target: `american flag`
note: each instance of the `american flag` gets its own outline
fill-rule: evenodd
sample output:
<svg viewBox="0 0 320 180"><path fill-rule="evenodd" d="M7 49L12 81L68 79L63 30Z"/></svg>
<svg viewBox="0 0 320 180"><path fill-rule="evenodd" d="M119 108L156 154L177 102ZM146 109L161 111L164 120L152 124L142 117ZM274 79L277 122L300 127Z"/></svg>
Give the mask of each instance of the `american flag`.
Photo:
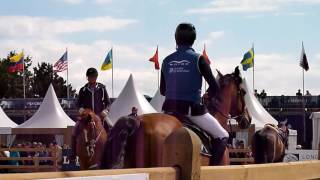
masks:
<svg viewBox="0 0 320 180"><path fill-rule="evenodd" d="M67 50L60 59L54 64L53 69L54 67L54 72L61 72L68 69L68 61L67 61L68 59Z"/></svg>

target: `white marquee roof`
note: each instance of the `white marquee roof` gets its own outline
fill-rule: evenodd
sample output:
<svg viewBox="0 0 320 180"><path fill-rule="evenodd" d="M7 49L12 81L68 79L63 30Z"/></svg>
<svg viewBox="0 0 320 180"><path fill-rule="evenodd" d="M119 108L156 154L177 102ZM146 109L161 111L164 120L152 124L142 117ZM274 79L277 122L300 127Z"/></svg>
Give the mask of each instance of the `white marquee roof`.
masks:
<svg viewBox="0 0 320 180"><path fill-rule="evenodd" d="M162 112L162 106L165 100L165 96L161 95L160 93L160 89L158 89L154 96L150 102L150 103L157 112Z"/></svg>
<svg viewBox="0 0 320 180"><path fill-rule="evenodd" d="M155 113L156 111L150 104L142 94L136 89L133 78L132 74L131 74L123 89L117 99L112 103L110 111L109 117L114 124L121 116L125 116L131 113L132 106L138 108L138 115L150 113Z"/></svg>
<svg viewBox="0 0 320 180"><path fill-rule="evenodd" d="M67 128L67 126L74 126L75 122L69 118L69 116L65 113L60 104L58 100L52 84L50 84L45 97L41 105L36 113L28 120L22 124L16 127L17 128Z"/></svg>
<svg viewBox="0 0 320 180"><path fill-rule="evenodd" d="M252 90L249 88L247 83L245 79L243 77L242 88L246 89L245 102L250 115L252 116L252 124L255 124L256 129L258 129L263 128L265 124L273 124L277 125L278 123L264 108L257 99L254 95Z"/></svg>
<svg viewBox="0 0 320 180"><path fill-rule="evenodd" d="M0 128L7 127L8 127L12 128L17 126L17 124L10 119L5 113L1 107L0 108Z"/></svg>

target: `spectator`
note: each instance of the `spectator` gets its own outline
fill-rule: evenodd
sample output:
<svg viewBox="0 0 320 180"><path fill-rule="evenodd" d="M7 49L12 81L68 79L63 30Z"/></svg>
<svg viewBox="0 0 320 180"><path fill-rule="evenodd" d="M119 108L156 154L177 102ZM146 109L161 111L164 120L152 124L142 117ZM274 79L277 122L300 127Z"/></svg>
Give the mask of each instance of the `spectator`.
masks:
<svg viewBox="0 0 320 180"><path fill-rule="evenodd" d="M306 92L306 96L311 96L311 94L307 89Z"/></svg>
<svg viewBox="0 0 320 180"><path fill-rule="evenodd" d="M260 94L261 99L262 98L266 98L267 94L264 89L263 89Z"/></svg>
<svg viewBox="0 0 320 180"><path fill-rule="evenodd" d="M10 157L20 157L20 153L17 151L10 151ZM10 160L9 163L11 165L19 165L19 162L16 160ZM21 144L19 144L15 147L14 145L14 148L19 147L21 147Z"/></svg>
<svg viewBox="0 0 320 180"><path fill-rule="evenodd" d="M260 97L259 92L258 94L257 89L255 89L254 92L255 97L258 98Z"/></svg>
<svg viewBox="0 0 320 180"><path fill-rule="evenodd" d="M298 91L296 94L296 96L300 96L298 97L302 96L301 90L299 88Z"/></svg>

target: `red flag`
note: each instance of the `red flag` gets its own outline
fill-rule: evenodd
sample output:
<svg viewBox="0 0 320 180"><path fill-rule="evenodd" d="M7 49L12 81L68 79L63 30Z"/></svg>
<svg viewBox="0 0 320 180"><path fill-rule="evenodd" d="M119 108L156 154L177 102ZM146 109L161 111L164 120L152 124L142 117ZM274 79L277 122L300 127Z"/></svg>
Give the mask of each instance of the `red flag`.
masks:
<svg viewBox="0 0 320 180"><path fill-rule="evenodd" d="M210 65L211 63L208 56L206 52L206 48L204 44L204 49L202 55L207 63L208 64Z"/></svg>
<svg viewBox="0 0 320 180"><path fill-rule="evenodd" d="M158 70L160 69L159 65L158 56L158 45L155 53L154 56L149 59L149 61L156 63L155 64L155 69Z"/></svg>

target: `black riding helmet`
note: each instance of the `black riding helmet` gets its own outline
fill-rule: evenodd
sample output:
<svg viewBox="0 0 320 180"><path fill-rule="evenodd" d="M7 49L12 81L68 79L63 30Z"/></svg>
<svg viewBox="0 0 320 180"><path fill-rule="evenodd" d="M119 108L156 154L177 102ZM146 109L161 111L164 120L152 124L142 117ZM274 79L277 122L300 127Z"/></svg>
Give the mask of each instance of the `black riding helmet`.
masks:
<svg viewBox="0 0 320 180"><path fill-rule="evenodd" d="M87 77L92 76L98 76L98 71L94 68L90 67L92 68L88 68L86 74Z"/></svg>
<svg viewBox="0 0 320 180"><path fill-rule="evenodd" d="M182 23L178 25L175 32L175 36L176 44L179 45L185 45L192 46L196 38L196 30L193 24L189 23Z"/></svg>

